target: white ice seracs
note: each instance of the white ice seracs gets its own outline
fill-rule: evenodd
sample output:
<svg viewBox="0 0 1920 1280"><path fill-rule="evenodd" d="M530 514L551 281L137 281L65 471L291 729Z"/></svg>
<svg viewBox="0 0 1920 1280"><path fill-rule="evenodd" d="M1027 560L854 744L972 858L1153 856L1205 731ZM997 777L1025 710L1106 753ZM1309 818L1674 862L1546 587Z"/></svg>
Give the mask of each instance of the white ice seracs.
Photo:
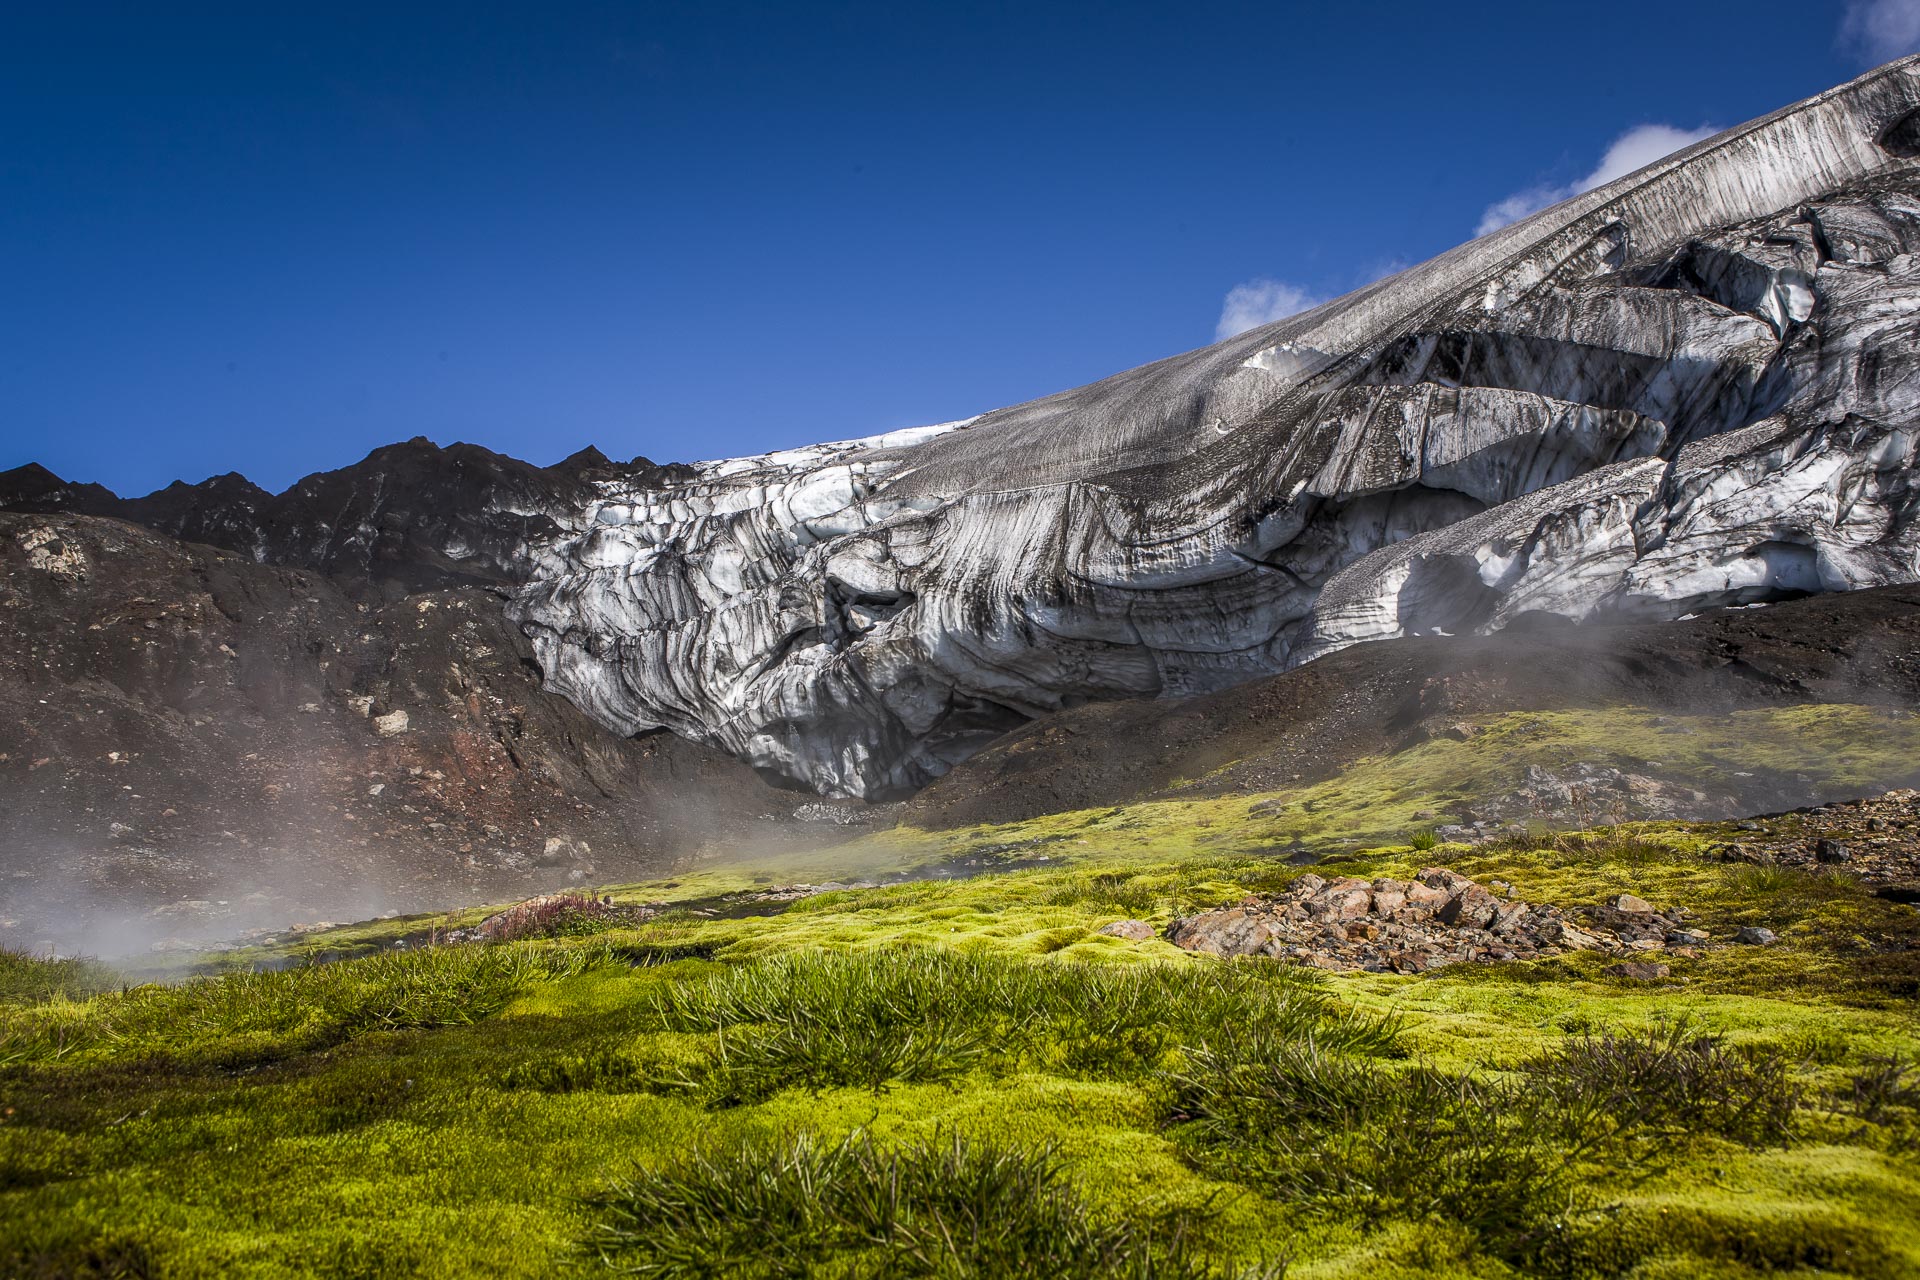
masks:
<svg viewBox="0 0 1920 1280"><path fill-rule="evenodd" d="M911 791L1013 723L1078 700L1199 692L1281 669L1358 640L1491 629L1526 614L1652 616L1918 577L1912 473L1920 396L1920 80L1911 59L1726 134L1314 311L1092 385L959 423L694 466L692 479L649 490L611 484L543 553L514 605L553 687L623 733L661 727L727 748L770 772L836 796Z"/></svg>

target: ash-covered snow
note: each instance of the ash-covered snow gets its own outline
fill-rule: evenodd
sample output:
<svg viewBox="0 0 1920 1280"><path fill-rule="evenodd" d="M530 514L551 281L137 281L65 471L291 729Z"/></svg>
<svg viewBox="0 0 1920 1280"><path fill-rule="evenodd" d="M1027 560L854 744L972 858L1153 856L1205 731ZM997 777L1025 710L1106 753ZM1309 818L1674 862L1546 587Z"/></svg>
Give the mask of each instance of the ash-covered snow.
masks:
<svg viewBox="0 0 1920 1280"><path fill-rule="evenodd" d="M1495 629L1523 614L1652 617L1920 578L1913 472L1920 413L1920 164L1914 160L1920 61L1909 59L1720 136L1315 310L1098 383L959 423L700 465L653 488L614 479L538 555L512 610L531 636L550 685L621 733L664 726L832 796L878 796L911 791L1020 720L1084 700L1196 693L1270 673L1363 639Z"/></svg>

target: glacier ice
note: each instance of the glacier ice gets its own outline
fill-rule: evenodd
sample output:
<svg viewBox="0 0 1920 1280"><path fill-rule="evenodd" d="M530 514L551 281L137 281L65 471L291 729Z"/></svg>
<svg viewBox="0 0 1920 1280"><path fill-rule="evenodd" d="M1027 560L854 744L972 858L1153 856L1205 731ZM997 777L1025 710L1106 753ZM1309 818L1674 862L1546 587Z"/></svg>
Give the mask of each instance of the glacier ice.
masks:
<svg viewBox="0 0 1920 1280"><path fill-rule="evenodd" d="M1913 470L1920 424L1920 60L1909 59L1714 138L1353 294L1209 347L961 423L705 464L642 484L614 478L536 556L510 610L531 636L549 685L621 733L663 728L732 751L766 772L831 795L877 797L912 791L1021 720L1085 700L1198 693L1273 672L1362 640L1494 629L1525 615L1652 617L1920 578Z"/></svg>

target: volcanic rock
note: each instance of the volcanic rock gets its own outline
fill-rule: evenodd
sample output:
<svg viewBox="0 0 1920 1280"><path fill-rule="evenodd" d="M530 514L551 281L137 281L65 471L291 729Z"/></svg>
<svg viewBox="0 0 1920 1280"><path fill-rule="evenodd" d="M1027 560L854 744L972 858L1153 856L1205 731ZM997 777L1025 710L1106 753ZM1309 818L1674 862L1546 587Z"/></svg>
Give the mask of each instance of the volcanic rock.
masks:
<svg viewBox="0 0 1920 1280"><path fill-rule="evenodd" d="M565 877L533 866L549 836L591 842L604 869L638 879L717 838L777 844L794 800L723 754L663 735L623 740L606 733L562 698L542 692L526 639L502 617L498 597L471 587L439 588L391 602L352 599L352 583L187 543L111 518L0 513L0 945L124 951L160 940L231 936L249 926L520 897ZM404 702L407 733L383 737L365 712Z"/></svg>
<svg viewBox="0 0 1920 1280"><path fill-rule="evenodd" d="M1536 959L1572 950L1630 951L1639 947L1641 939L1604 929L1586 930L1570 922L1562 908L1502 896L1450 868L1423 869L1411 882L1379 877L1370 883L1349 878L1329 881L1310 873L1297 877L1280 894L1248 897L1239 904L1174 920L1166 937L1179 947L1226 957L1264 955L1324 969L1414 973L1461 962ZM1687 947L1703 945L1706 935L1687 934Z"/></svg>
<svg viewBox="0 0 1920 1280"><path fill-rule="evenodd" d="M1602 971L1609 976L1638 981L1655 981L1668 978L1671 972L1670 967L1663 963L1639 961L1627 961L1608 966Z"/></svg>

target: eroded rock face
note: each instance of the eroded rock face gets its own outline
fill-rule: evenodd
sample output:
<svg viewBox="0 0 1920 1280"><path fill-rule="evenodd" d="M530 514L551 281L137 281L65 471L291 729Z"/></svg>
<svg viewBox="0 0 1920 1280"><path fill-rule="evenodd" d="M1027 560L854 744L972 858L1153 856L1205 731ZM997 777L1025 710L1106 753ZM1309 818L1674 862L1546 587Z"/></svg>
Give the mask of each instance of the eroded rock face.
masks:
<svg viewBox="0 0 1920 1280"><path fill-rule="evenodd" d="M603 478L565 532L543 549L511 610L527 629L551 686L622 733L665 726L831 795L878 796L914 790L1011 724L1085 700L1194 694L1277 671L1365 639L1495 629L1522 615L1674 617L1702 607L1915 580L1913 470L1920 377L1920 178L1909 137L1920 110L1920 64L1911 59L1741 128L1314 311L1076 390L940 428L694 467L685 478Z"/></svg>
<svg viewBox="0 0 1920 1280"><path fill-rule="evenodd" d="M770 790L736 760L666 734L633 741L609 736L563 699L541 692L527 640L501 615L499 597L479 587L448 587L385 604L352 600L347 582L177 540L115 519L0 512L0 946L124 955L159 944L232 937L243 929L522 896L594 874L611 881L649 876L709 842L777 848L795 797ZM808 830L809 847L839 834Z"/></svg>

